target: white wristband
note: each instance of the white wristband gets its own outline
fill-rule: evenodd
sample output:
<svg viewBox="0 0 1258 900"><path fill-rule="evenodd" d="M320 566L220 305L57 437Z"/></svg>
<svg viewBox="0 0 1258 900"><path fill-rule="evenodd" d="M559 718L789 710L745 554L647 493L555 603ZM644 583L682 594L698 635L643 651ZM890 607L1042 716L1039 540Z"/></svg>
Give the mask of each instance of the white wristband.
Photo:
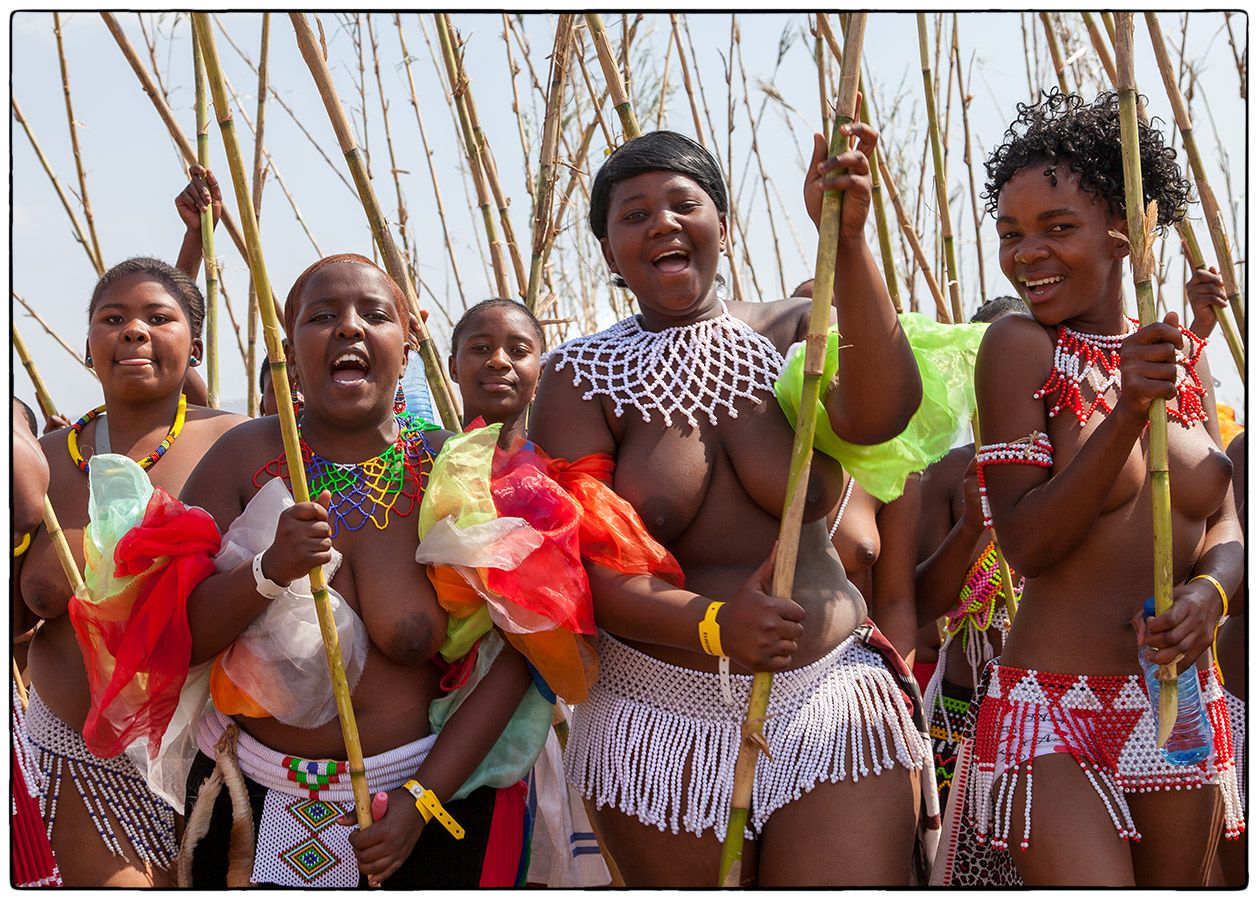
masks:
<svg viewBox="0 0 1258 900"><path fill-rule="evenodd" d="M286 592L287 587L276 583L267 578L263 573L262 566L262 558L264 553L260 552L253 558L252 569L256 585L257 592L266 599L271 600L277 599Z"/></svg>

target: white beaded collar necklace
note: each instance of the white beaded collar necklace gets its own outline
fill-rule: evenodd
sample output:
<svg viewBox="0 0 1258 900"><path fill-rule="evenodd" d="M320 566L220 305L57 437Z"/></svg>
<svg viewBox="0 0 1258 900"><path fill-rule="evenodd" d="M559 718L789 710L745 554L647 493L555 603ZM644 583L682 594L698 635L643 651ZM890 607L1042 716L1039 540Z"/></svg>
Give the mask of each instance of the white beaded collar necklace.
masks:
<svg viewBox="0 0 1258 900"><path fill-rule="evenodd" d="M658 411L667 427L672 425L674 416L685 419L692 428L698 427L697 414L705 415L711 424L717 424L717 410L723 407L731 418L737 418L736 400L743 397L758 405L764 401L755 392L771 390L786 361L770 340L730 314L722 299L720 315L697 322L650 332L643 328L639 316L631 316L598 333L569 341L547 355L546 363L554 363L556 372L572 366L574 387L584 381L590 384L582 399L607 396L615 403L614 415L620 417L628 405L638 410L646 423L652 421L652 411Z"/></svg>

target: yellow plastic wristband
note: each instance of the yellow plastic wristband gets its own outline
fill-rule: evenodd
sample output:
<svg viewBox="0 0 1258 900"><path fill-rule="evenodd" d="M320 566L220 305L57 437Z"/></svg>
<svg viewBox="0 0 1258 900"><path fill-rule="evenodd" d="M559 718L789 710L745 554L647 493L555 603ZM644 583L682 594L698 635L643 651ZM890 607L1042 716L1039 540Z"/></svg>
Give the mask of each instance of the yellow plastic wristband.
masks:
<svg viewBox="0 0 1258 900"><path fill-rule="evenodd" d="M1217 651L1217 637L1219 629L1228 617L1229 598L1221 583L1212 575L1205 573L1195 575L1189 579L1189 583L1201 579L1206 580L1212 584L1220 595L1222 602L1222 613L1216 623L1212 645L1212 654L1219 679L1221 685L1225 684Z"/></svg>
<svg viewBox="0 0 1258 900"><path fill-rule="evenodd" d="M698 630L700 645L704 652L709 655L720 657L726 656L720 640L720 626L716 619L719 609L724 605L724 601L714 601L709 604L703 618L698 625Z"/></svg>
<svg viewBox="0 0 1258 900"><path fill-rule="evenodd" d="M404 783L403 788L410 792L415 799L415 804L417 809L428 823L435 817L440 824L457 840L464 839L465 831L445 809L434 792L430 789L425 789L415 778Z"/></svg>

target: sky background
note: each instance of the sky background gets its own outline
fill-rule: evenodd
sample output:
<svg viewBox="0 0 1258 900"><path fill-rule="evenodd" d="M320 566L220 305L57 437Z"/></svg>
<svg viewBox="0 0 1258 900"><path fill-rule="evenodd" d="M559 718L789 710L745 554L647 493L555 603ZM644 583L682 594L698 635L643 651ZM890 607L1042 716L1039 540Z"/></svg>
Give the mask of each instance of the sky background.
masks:
<svg viewBox="0 0 1258 900"><path fill-rule="evenodd" d="M736 198L761 294L771 300L810 275L816 235L804 212L800 190L811 131L820 129L818 81L806 14L738 14L742 62L772 199L770 217L754 156L740 73L735 70L733 128L729 124L725 64L730 55L730 14L689 14L696 54L690 65L707 96L724 168L732 154ZM91 202L107 267L136 254L174 260L183 232L172 201L188 180L165 128L98 14L74 11L61 16L72 95ZM96 276L23 130L11 119L10 283L81 355L85 336L86 307ZM466 43L465 64L486 136L493 151L527 267L531 209L524 178L535 176L543 105L517 47L512 46L530 164L525 168L499 14L456 12L451 18ZM1012 13L960 13L957 40L969 95L975 176L982 188L981 162L1030 90L1055 83L1039 17ZM1196 132L1215 192L1231 209L1227 224L1245 259L1247 112L1222 13L1190 13L1184 52L1196 75L1192 104ZM444 249L392 14L373 14L390 128L418 255L425 307L437 296L453 319L463 308ZM885 147L909 209L917 208L925 124L915 19L908 13L872 13L864 47ZM468 198L462 153L417 13L400 15L468 304L493 295L477 208ZM284 110L268 97L264 142L322 252L371 252L370 235L358 201ZM50 13L31 12L11 16L10 87L65 190L78 191ZM339 92L370 155L376 193L391 220L397 205L368 43L365 142L352 20L322 12L329 59ZM694 127L670 38L667 14L646 14L632 44L630 87L645 129L660 121L652 106L666 55L670 69L663 125L693 135ZM348 171L285 14L271 20L269 80L347 180ZM281 301L297 274L319 256L274 178L269 178L263 203L262 238L273 289ZM58 406L72 419L101 402L99 385L15 303L11 312ZM188 16L142 13L175 114L190 137L195 133ZM954 98L950 121L948 174L967 316L980 301L975 233L962 154L962 116ZM568 275L563 295L581 282L605 298L605 267L583 221L569 211L553 262ZM1067 14L1069 82L1092 98L1099 68L1078 14ZM223 406L243 411L247 376L225 313L219 334ZM1142 19L1136 18L1137 79L1155 117L1172 121ZM216 233L227 289L243 328L248 269L222 227ZM228 77L252 120L256 106L256 76L216 28L215 35ZM556 16L527 13L522 22L537 77L545 83ZM1220 399L1243 413L1244 394L1221 334L1208 349ZM253 60L258 59L261 13L220 15L228 34ZM981 224L988 296L1012 292L997 268L994 224L989 216ZM1181 309L1183 276L1177 237L1165 250L1168 306ZM217 128L212 126L212 151L228 208L236 208ZM117 16L146 64L149 53L135 12ZM1159 18L1177 61L1183 14L1165 13ZM14 352L14 392L35 407L33 390ZM587 100L568 128L574 142L588 117L588 95L579 75L575 87ZM450 326L438 309L429 321L444 356ZM926 175L923 231L933 236L934 194ZM1238 52L1245 50L1247 18L1235 13L1230 21ZM246 160L252 159L253 133L235 112ZM595 324L605 326L623 313L600 300ZM609 142L596 130L589 155L595 169ZM614 48L620 48L621 16L604 14ZM1028 76L1023 36L1025 25L1039 63ZM1208 259L1214 259L1198 207L1193 207ZM562 296L557 314L573 315L577 298ZM928 314L933 306L919 278L915 294ZM596 90L603 84L592 50L587 56ZM778 229L781 274L770 230L770 218ZM619 126L607 105L603 114L619 141ZM745 266L739 269L746 291L753 285ZM584 329L584 320L572 324L568 337ZM945 15L945 48L953 25ZM436 47L431 15L423 16Z"/></svg>

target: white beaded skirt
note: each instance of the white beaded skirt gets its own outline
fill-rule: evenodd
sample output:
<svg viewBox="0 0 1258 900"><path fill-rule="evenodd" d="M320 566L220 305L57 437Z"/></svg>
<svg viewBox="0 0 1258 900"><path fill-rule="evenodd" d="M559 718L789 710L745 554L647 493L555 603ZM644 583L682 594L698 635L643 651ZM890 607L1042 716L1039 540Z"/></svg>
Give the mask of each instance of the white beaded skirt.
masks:
<svg viewBox="0 0 1258 900"><path fill-rule="evenodd" d="M569 784L601 808L605 803L662 831L725 834L741 730L753 677L731 675L733 706L723 702L719 676L663 663L600 631L598 650L601 676L585 701L576 710L564 759ZM880 774L897 766L916 771L930 760L930 749L913 724L910 704L877 652L852 635L811 665L775 674L765 729L772 757L759 757L746 838L755 839L772 813L824 782L835 783Z"/></svg>

